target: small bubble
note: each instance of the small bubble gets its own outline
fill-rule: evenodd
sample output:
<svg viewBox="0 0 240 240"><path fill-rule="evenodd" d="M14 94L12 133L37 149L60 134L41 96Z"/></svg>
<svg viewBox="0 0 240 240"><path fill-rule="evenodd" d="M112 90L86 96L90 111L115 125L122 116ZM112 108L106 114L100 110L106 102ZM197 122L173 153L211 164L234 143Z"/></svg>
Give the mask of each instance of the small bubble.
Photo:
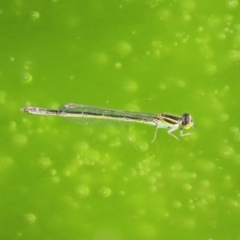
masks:
<svg viewBox="0 0 240 240"><path fill-rule="evenodd" d="M136 81L129 80L131 81L126 81L124 84L124 88L127 92L132 93L136 92L138 88L138 85Z"/></svg>
<svg viewBox="0 0 240 240"><path fill-rule="evenodd" d="M23 67L23 68L28 74L29 69L30 70L32 62L30 61L25 61Z"/></svg>
<svg viewBox="0 0 240 240"><path fill-rule="evenodd" d="M171 164L170 169L173 171L181 171L183 167L182 166L180 163L176 163L172 165Z"/></svg>
<svg viewBox="0 0 240 240"><path fill-rule="evenodd" d="M6 100L6 93L1 91L0 92L0 104L4 104Z"/></svg>
<svg viewBox="0 0 240 240"><path fill-rule="evenodd" d="M197 202L197 204L199 207L203 207L207 205L207 203L206 199L203 198L201 199Z"/></svg>
<svg viewBox="0 0 240 240"><path fill-rule="evenodd" d="M79 186L77 189L77 192L80 197L85 197L89 195L90 191L88 187L84 185L83 186Z"/></svg>
<svg viewBox="0 0 240 240"><path fill-rule="evenodd" d="M197 175L197 174L193 172L191 173L190 174L190 178L195 179L196 179Z"/></svg>
<svg viewBox="0 0 240 240"><path fill-rule="evenodd" d="M0 166L0 170L4 170L4 169L12 166L13 164L14 163L12 158L8 157L1 157Z"/></svg>
<svg viewBox="0 0 240 240"><path fill-rule="evenodd" d="M228 85L224 85L223 89L224 91L228 91L229 90L229 86Z"/></svg>
<svg viewBox="0 0 240 240"><path fill-rule="evenodd" d="M94 58L95 58L96 63L100 64L104 64L108 62L108 57L106 53L102 52L98 53L97 53Z"/></svg>
<svg viewBox="0 0 240 240"><path fill-rule="evenodd" d="M52 179L53 183L57 183L56 184L60 182L60 178L57 176L53 176Z"/></svg>
<svg viewBox="0 0 240 240"><path fill-rule="evenodd" d="M214 64L209 64L206 68L207 73L208 73L212 75L217 73L217 69L218 70L216 65Z"/></svg>
<svg viewBox="0 0 240 240"><path fill-rule="evenodd" d="M236 0L227 0L226 2L226 6L231 9L236 8L238 5L238 1Z"/></svg>
<svg viewBox="0 0 240 240"><path fill-rule="evenodd" d="M177 86L181 88L184 88L186 85L185 81L181 80L177 80L176 83Z"/></svg>
<svg viewBox="0 0 240 240"><path fill-rule="evenodd" d="M190 210L194 210L196 208L194 204L189 204L188 207Z"/></svg>
<svg viewBox="0 0 240 240"><path fill-rule="evenodd" d="M31 12L31 18L34 20L38 19L40 16L39 12L35 11Z"/></svg>
<svg viewBox="0 0 240 240"><path fill-rule="evenodd" d="M124 192L123 190L119 192L120 197L121 196L125 196L125 190Z"/></svg>
<svg viewBox="0 0 240 240"><path fill-rule="evenodd" d="M158 86L160 90L166 90L167 87L166 84L162 83L160 84L158 85L160 86Z"/></svg>
<svg viewBox="0 0 240 240"><path fill-rule="evenodd" d="M101 133L97 135L97 139L100 141L105 142L108 138L108 137L105 133Z"/></svg>
<svg viewBox="0 0 240 240"><path fill-rule="evenodd" d="M202 171L206 173L211 173L215 171L216 170L216 166L213 162L209 161L203 161L199 163L199 166Z"/></svg>
<svg viewBox="0 0 240 240"><path fill-rule="evenodd" d="M74 150L78 152L82 152L80 153L86 152L89 148L89 144L85 142L77 142L74 146Z"/></svg>
<svg viewBox="0 0 240 240"><path fill-rule="evenodd" d="M194 220L192 219L186 219L182 221L184 222L183 223L186 228L191 229L195 228L196 224Z"/></svg>
<svg viewBox="0 0 240 240"><path fill-rule="evenodd" d="M17 122L11 121L9 126L9 130L12 132L16 131L17 124L15 123Z"/></svg>
<svg viewBox="0 0 240 240"><path fill-rule="evenodd" d="M233 160L234 160L234 162L238 165L240 165L240 155L236 155Z"/></svg>
<svg viewBox="0 0 240 240"><path fill-rule="evenodd" d="M183 16L183 20L186 21L186 22L191 20L191 15L187 14L189 13L184 13Z"/></svg>
<svg viewBox="0 0 240 240"><path fill-rule="evenodd" d="M230 206L235 207L239 207L239 205L238 201L232 199L230 200L229 201Z"/></svg>
<svg viewBox="0 0 240 240"><path fill-rule="evenodd" d="M52 163L51 159L47 157L41 157L39 160L39 162L42 168L43 167L44 169L50 167Z"/></svg>
<svg viewBox="0 0 240 240"><path fill-rule="evenodd" d="M184 183L182 187L184 191L191 191L192 190L192 186L190 184L186 183L185 185Z"/></svg>
<svg viewBox="0 0 240 240"><path fill-rule="evenodd" d="M235 141L240 142L240 134L236 134L234 137L234 139Z"/></svg>
<svg viewBox="0 0 240 240"><path fill-rule="evenodd" d="M149 147L148 143L144 141L139 141L135 142L135 149L142 152L147 151Z"/></svg>
<svg viewBox="0 0 240 240"><path fill-rule="evenodd" d="M220 152L221 156L225 158L230 158L234 156L235 155L235 151L233 147L224 145L225 146L221 147Z"/></svg>
<svg viewBox="0 0 240 240"><path fill-rule="evenodd" d="M224 181L226 181L227 182L232 180L231 176L229 175L225 175L224 177Z"/></svg>
<svg viewBox="0 0 240 240"><path fill-rule="evenodd" d="M25 126L28 128L30 128L32 124L30 120L26 118L24 118L23 117L22 122L24 125Z"/></svg>
<svg viewBox="0 0 240 240"><path fill-rule="evenodd" d="M157 192L158 188L155 186L150 186L150 191L154 193Z"/></svg>
<svg viewBox="0 0 240 240"><path fill-rule="evenodd" d="M51 169L50 172L51 175L54 176L57 174L57 170L55 169Z"/></svg>
<svg viewBox="0 0 240 240"><path fill-rule="evenodd" d="M196 8L196 4L195 1L191 0L183 0L182 2L181 0L182 9L185 11L192 11Z"/></svg>
<svg viewBox="0 0 240 240"><path fill-rule="evenodd" d="M36 217L33 213L29 213L24 216L24 217L27 222L31 224L35 222L36 221Z"/></svg>
<svg viewBox="0 0 240 240"><path fill-rule="evenodd" d="M154 177L149 177L149 183L152 184L156 183L156 178Z"/></svg>
<svg viewBox="0 0 240 240"><path fill-rule="evenodd" d="M228 53L229 59L233 61L239 61L240 59L240 51L236 50L230 50Z"/></svg>
<svg viewBox="0 0 240 240"><path fill-rule="evenodd" d="M99 192L102 197L109 197L111 194L111 189L107 187L102 187L104 188L101 188Z"/></svg>
<svg viewBox="0 0 240 240"><path fill-rule="evenodd" d="M119 53L119 54L124 55L125 55L129 54L132 48L130 44L126 42L120 42L118 45L117 49Z"/></svg>
<svg viewBox="0 0 240 240"><path fill-rule="evenodd" d="M216 200L217 199L215 195L213 194L207 194L206 197L205 197L209 204L210 203L214 203Z"/></svg>
<svg viewBox="0 0 240 240"><path fill-rule="evenodd" d="M240 141L240 135L239 128L235 126L234 126L230 128L230 131L234 134L234 138L236 141Z"/></svg>
<svg viewBox="0 0 240 240"><path fill-rule="evenodd" d="M226 39L226 34L224 33L219 33L218 36L219 39L222 40Z"/></svg>
<svg viewBox="0 0 240 240"><path fill-rule="evenodd" d="M173 207L177 209L181 208L182 207L182 203L179 201L174 201L173 203Z"/></svg>
<svg viewBox="0 0 240 240"><path fill-rule="evenodd" d="M171 16L171 12L167 9L162 9L159 13L159 19L162 20L168 20Z"/></svg>
<svg viewBox="0 0 240 240"><path fill-rule="evenodd" d="M25 145L27 142L27 137L25 135L19 134L17 135L15 135L13 141L14 139L14 142L20 145Z"/></svg>
<svg viewBox="0 0 240 240"><path fill-rule="evenodd" d="M225 16L224 21L228 24L226 25L231 25L231 24L233 21L234 17L231 15L226 15L226 18Z"/></svg>
<svg viewBox="0 0 240 240"><path fill-rule="evenodd" d="M134 131L128 131L127 135L126 133L128 141L133 142L135 142L138 138L137 133Z"/></svg>
<svg viewBox="0 0 240 240"><path fill-rule="evenodd" d="M32 80L32 75L31 74L26 72L27 73L22 74L21 78L21 82L24 83L30 83Z"/></svg>
<svg viewBox="0 0 240 240"><path fill-rule="evenodd" d="M117 62L115 65L116 68L119 69L123 66L122 65L120 62Z"/></svg>
<svg viewBox="0 0 240 240"><path fill-rule="evenodd" d="M226 122L229 118L230 117L226 114L222 114L221 113L220 118L223 122Z"/></svg>
<svg viewBox="0 0 240 240"><path fill-rule="evenodd" d="M200 186L203 188L208 188L210 184L208 180L203 180L200 182Z"/></svg>

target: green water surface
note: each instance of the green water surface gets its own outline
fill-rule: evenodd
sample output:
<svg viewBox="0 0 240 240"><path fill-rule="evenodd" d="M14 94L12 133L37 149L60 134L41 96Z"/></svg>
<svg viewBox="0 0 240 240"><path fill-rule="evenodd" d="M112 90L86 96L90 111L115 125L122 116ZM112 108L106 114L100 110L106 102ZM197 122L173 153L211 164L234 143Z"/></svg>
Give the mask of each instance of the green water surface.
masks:
<svg viewBox="0 0 240 240"><path fill-rule="evenodd" d="M189 240L240 240L239 222L240 218L240 134L239 130L240 54L240 9L238 0L211 1L183 0L178 1L152 0L104 0L88 1L44 0L40 1L15 0L2 2L0 8L1 49L0 66L0 224L0 239L76 240L81 239L106 240L138 239ZM177 140L167 134L165 130L159 130L157 138L153 144L154 127L139 124L104 126L84 126L75 124L59 118L29 115L18 110L24 106L34 106L56 108L63 104L72 102L117 109L155 113L168 112L176 114L191 113L195 122L194 129L187 130L191 135Z"/></svg>

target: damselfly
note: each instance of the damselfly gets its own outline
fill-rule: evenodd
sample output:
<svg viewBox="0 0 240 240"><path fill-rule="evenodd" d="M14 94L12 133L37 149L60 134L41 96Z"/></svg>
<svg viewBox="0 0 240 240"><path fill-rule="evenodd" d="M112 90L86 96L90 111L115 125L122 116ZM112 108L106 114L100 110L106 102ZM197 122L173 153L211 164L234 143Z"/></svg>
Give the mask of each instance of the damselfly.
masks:
<svg viewBox="0 0 240 240"><path fill-rule="evenodd" d="M155 126L156 128L154 136L152 142L156 139L157 131L160 128L168 129L167 132L178 140L180 140L172 132L180 128L180 136L185 136L191 133L183 133L183 129L188 129L194 126L194 122L190 114L185 113L181 116L174 115L166 113L154 114L142 113L126 111L109 109L91 106L78 104L69 103L71 104L66 104L60 107L59 110L42 108L38 107L25 107L20 110L32 114L52 116L59 116L70 120L80 124L90 125L93 124L111 124L129 122L141 123Z"/></svg>

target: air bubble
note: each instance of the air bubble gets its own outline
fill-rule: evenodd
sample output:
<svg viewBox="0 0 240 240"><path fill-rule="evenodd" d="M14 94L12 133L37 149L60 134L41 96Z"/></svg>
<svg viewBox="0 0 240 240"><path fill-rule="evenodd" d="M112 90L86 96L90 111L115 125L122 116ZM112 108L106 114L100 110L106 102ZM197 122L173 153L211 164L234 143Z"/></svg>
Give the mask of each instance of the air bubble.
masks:
<svg viewBox="0 0 240 240"><path fill-rule="evenodd" d="M230 117L226 114L221 114L220 117L223 122L226 122L229 118Z"/></svg>
<svg viewBox="0 0 240 240"><path fill-rule="evenodd" d="M108 61L108 57L106 53L102 52L98 53L97 53L94 58L95 58L96 63L101 64L102 65L107 63Z"/></svg>
<svg viewBox="0 0 240 240"><path fill-rule="evenodd" d="M148 150L149 146L147 142L143 141L137 141L135 145L135 149L139 151L144 152Z"/></svg>
<svg viewBox="0 0 240 240"><path fill-rule="evenodd" d="M240 154L238 155L236 155L233 160L234 160L235 164L240 165Z"/></svg>
<svg viewBox="0 0 240 240"><path fill-rule="evenodd" d="M102 187L99 192L102 197L109 197L111 194L111 189L107 187Z"/></svg>
<svg viewBox="0 0 240 240"><path fill-rule="evenodd" d="M181 80L177 80L176 83L177 86L181 88L184 88L186 85L185 81Z"/></svg>
<svg viewBox="0 0 240 240"><path fill-rule="evenodd" d="M227 0L226 2L226 6L231 9L236 8L238 5L238 1L236 0Z"/></svg>
<svg viewBox="0 0 240 240"><path fill-rule="evenodd" d="M192 11L196 8L196 4L195 1L191 0L184 0L181 2L182 8L184 11Z"/></svg>
<svg viewBox="0 0 240 240"><path fill-rule="evenodd" d="M120 196L124 196L125 195L125 191L121 190L119 193Z"/></svg>
<svg viewBox="0 0 240 240"><path fill-rule="evenodd" d="M208 188L210 184L208 180L203 180L200 182L200 186L203 188Z"/></svg>
<svg viewBox="0 0 240 240"><path fill-rule="evenodd" d="M130 44L126 42L120 42L118 45L117 49L119 53L119 54L124 55L125 55L129 54L132 48Z"/></svg>
<svg viewBox="0 0 240 240"><path fill-rule="evenodd" d="M83 186L79 186L77 189L77 192L80 197L85 197L89 195L90 191L88 187L84 185Z"/></svg>
<svg viewBox="0 0 240 240"><path fill-rule="evenodd" d="M182 207L182 203L179 201L174 201L173 203L173 207L177 209L181 208Z"/></svg>
<svg viewBox="0 0 240 240"><path fill-rule="evenodd" d="M212 75L217 73L218 70L216 65L214 64L209 64L206 68L208 74Z"/></svg>
<svg viewBox="0 0 240 240"><path fill-rule="evenodd" d="M194 220L192 219L185 219L184 221L183 219L184 226L189 229L193 229L194 228L196 224Z"/></svg>
<svg viewBox="0 0 240 240"><path fill-rule="evenodd" d="M222 157L227 158L231 158L235 155L235 151L233 147L229 146L224 146L220 149L220 153Z"/></svg>
<svg viewBox="0 0 240 240"><path fill-rule="evenodd" d="M34 20L38 19L40 16L39 12L35 11L31 12L31 18Z"/></svg>
<svg viewBox="0 0 240 240"><path fill-rule="evenodd" d="M166 84L162 83L160 83L158 87L159 87L159 89L163 91L164 89L165 91L167 87Z"/></svg>
<svg viewBox="0 0 240 240"><path fill-rule="evenodd" d="M12 132L16 131L17 124L15 123L17 122L11 121L9 125L9 130Z"/></svg>
<svg viewBox="0 0 240 240"><path fill-rule="evenodd" d="M184 191L191 191L192 190L192 186L190 184L186 183L185 185L184 183L182 187Z"/></svg>
<svg viewBox="0 0 240 240"><path fill-rule="evenodd" d="M232 199L230 200L229 201L230 206L235 207L239 207L239 205L238 201Z"/></svg>
<svg viewBox="0 0 240 240"><path fill-rule="evenodd" d="M27 142L27 137L25 135L17 134L19 135L15 135L14 138L14 142L18 144L19 145L25 145Z"/></svg>
<svg viewBox="0 0 240 240"><path fill-rule="evenodd" d="M171 13L168 9L164 9L160 11L159 14L159 19L162 20L167 20L171 17Z"/></svg>
<svg viewBox="0 0 240 240"><path fill-rule="evenodd" d="M226 34L224 33L219 33L218 36L219 39L222 40L226 39Z"/></svg>
<svg viewBox="0 0 240 240"><path fill-rule="evenodd" d="M21 82L24 83L30 83L32 80L32 75L31 74L26 72L27 73L24 73L21 77Z"/></svg>
<svg viewBox="0 0 240 240"><path fill-rule="evenodd" d="M52 163L53 162L49 159L51 158L45 157L41 157L39 160L39 162L42 168L45 168L43 169L50 167Z"/></svg>
<svg viewBox="0 0 240 240"><path fill-rule="evenodd" d="M0 92L0 104L4 104L6 101L6 93L1 91Z"/></svg>
<svg viewBox="0 0 240 240"><path fill-rule="evenodd" d="M120 62L117 62L115 65L116 68L119 69L123 66L122 65Z"/></svg>
<svg viewBox="0 0 240 240"><path fill-rule="evenodd" d="M235 61L239 61L240 59L240 51L236 50L230 50L228 54L230 60Z"/></svg>
<svg viewBox="0 0 240 240"><path fill-rule="evenodd" d="M52 182L56 184L58 184L60 182L60 178L57 176L53 176L52 178Z"/></svg>
<svg viewBox="0 0 240 240"><path fill-rule="evenodd" d="M133 93L137 91L138 87L138 85L136 81L128 80L130 81L126 81L124 84L124 89L129 93Z"/></svg>
<svg viewBox="0 0 240 240"><path fill-rule="evenodd" d="M24 217L27 222L31 224L35 222L36 221L36 217L33 213L29 213L24 216Z"/></svg>
<svg viewBox="0 0 240 240"><path fill-rule="evenodd" d="M217 199L215 195L213 194L207 194L209 195L205 195L207 196L205 197L209 204L210 203L214 203L216 200Z"/></svg>
<svg viewBox="0 0 240 240"><path fill-rule="evenodd" d="M0 169L3 170L5 168L11 167L14 163L12 158L8 157L1 157L0 165Z"/></svg>
<svg viewBox="0 0 240 240"><path fill-rule="evenodd" d="M189 13L184 13L183 16L183 20L186 21L190 21L191 19L191 15L187 14Z"/></svg>
<svg viewBox="0 0 240 240"><path fill-rule="evenodd" d="M228 85L224 85L223 89L224 91L228 91L229 90L229 86Z"/></svg>

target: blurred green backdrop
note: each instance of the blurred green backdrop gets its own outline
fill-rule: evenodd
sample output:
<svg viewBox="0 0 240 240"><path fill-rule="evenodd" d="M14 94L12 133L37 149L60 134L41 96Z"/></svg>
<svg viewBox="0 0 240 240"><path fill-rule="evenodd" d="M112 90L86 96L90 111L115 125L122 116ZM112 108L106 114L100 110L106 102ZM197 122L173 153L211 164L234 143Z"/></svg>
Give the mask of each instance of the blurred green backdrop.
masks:
<svg viewBox="0 0 240 240"><path fill-rule="evenodd" d="M240 136L239 128L240 20L238 0L211 1L183 0L178 1L150 0L101 0L89 1L44 0L40 1L14 0L1 2L0 9L1 48L0 69L0 145L0 233L1 239L72 239L116 240L127 239L195 239L214 240L239 239L240 201L239 178L240 158L239 148ZM30 105L57 109L60 105L72 102L111 108L154 113L167 112L179 114L190 112L196 122L191 135L177 141L163 130L159 130L156 141L151 143L155 128L138 124L109 126L81 126L58 118L28 115L19 111L21 107Z"/></svg>

